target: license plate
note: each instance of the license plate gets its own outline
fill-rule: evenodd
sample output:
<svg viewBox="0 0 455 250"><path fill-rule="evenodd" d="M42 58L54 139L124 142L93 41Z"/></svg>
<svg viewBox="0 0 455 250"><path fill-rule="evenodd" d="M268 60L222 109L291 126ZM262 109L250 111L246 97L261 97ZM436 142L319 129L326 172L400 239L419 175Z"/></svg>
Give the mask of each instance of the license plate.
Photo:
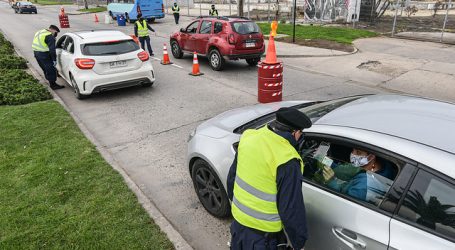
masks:
<svg viewBox="0 0 455 250"><path fill-rule="evenodd" d="M127 64L125 60L121 61L117 61L111 62L109 64L111 68L123 67L127 66Z"/></svg>
<svg viewBox="0 0 455 250"><path fill-rule="evenodd" d="M246 46L247 48L254 47L257 45L253 42L254 43L248 42L247 41Z"/></svg>

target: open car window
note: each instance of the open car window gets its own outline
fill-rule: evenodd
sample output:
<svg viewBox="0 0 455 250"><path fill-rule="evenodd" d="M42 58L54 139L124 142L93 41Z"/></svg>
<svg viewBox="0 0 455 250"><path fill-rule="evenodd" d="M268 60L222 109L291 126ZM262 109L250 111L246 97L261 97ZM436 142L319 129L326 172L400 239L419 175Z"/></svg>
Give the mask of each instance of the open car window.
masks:
<svg viewBox="0 0 455 250"><path fill-rule="evenodd" d="M189 33L196 33L199 22L200 21L196 21L192 23L188 26L187 25L186 32Z"/></svg>

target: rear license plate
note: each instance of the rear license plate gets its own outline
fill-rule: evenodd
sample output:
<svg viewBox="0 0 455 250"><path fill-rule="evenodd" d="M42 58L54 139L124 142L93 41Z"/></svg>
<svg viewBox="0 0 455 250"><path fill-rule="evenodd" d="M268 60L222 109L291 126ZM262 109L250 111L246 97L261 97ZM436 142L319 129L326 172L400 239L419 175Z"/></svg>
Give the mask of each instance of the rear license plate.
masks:
<svg viewBox="0 0 455 250"><path fill-rule="evenodd" d="M115 68L128 66L127 65L127 64L125 60L121 61L117 61L111 62L109 64L111 68Z"/></svg>
<svg viewBox="0 0 455 250"><path fill-rule="evenodd" d="M256 46L256 43L252 42L247 42L246 45L247 48L254 47Z"/></svg>

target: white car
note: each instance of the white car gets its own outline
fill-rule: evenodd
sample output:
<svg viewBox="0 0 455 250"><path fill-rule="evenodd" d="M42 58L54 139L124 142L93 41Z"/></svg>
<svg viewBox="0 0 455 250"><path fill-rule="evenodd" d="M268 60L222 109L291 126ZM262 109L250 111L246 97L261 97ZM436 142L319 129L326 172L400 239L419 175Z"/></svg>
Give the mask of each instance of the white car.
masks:
<svg viewBox="0 0 455 250"><path fill-rule="evenodd" d="M93 93L138 85L148 87L152 86L155 80L154 71L147 52L141 49L139 45L129 36L119 31L109 30L93 31L83 31L67 33L62 36L56 43L57 62L57 68L59 75L67 81L74 89L75 94L78 99L82 99Z"/></svg>

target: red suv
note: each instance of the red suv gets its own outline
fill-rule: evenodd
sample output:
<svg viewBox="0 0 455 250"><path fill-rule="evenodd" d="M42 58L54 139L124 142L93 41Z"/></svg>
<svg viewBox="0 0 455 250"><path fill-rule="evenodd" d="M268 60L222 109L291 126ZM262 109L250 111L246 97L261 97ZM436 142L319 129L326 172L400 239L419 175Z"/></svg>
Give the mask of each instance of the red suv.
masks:
<svg viewBox="0 0 455 250"><path fill-rule="evenodd" d="M225 60L232 60L245 59L249 65L255 66L260 60L265 48L263 35L257 24L249 19L237 17L199 17L185 28L181 28L179 32L172 33L170 40L172 53L175 58L182 58L183 53L191 53L195 52L208 57L210 66L214 70L221 70L225 64Z"/></svg>

